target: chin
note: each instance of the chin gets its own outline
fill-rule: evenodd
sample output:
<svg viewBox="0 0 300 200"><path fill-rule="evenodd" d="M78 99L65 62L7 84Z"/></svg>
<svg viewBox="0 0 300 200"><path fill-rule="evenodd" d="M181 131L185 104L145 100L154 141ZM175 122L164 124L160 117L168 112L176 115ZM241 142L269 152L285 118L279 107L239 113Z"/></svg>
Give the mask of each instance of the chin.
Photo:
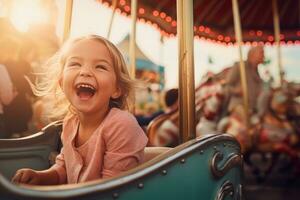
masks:
<svg viewBox="0 0 300 200"><path fill-rule="evenodd" d="M78 113L87 114L92 113L92 109L89 108L77 107L76 110Z"/></svg>

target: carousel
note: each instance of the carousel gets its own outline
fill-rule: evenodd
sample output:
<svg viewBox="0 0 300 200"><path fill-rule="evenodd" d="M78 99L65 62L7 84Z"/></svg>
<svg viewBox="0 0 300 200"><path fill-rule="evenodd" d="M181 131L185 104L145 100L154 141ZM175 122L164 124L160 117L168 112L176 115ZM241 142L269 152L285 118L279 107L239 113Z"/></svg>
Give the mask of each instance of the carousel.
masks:
<svg viewBox="0 0 300 200"><path fill-rule="evenodd" d="M28 137L13 139L0 139L0 199L7 199L181 199L242 199L243 183L242 178L244 170L243 164L246 164L256 181L265 180L272 171L274 164L270 164L262 169L253 160L253 156L260 155L262 160L267 159L273 163L280 162L283 154L287 159L285 167L293 168L299 163L298 150L299 143L297 137L298 132L297 121L300 115L297 102L293 100L298 94L299 86L284 84L281 62L280 45L293 43L297 44L300 37L298 19L296 15L296 21L287 21L280 27L279 18L289 13L288 9L295 9L299 13L299 7L293 6L292 1L239 1L235 0L211 1L206 0L185 1L181 0L173 1L102 0L98 2L111 7L113 11L112 20L115 12L132 16L132 28L130 40L130 65L131 75L135 77L136 67L135 36L137 20L152 24L166 37L178 37L179 45L179 72L181 76L179 83L179 109L172 115L177 115L177 123L178 129L177 138L179 145L170 147L155 146L150 139L158 136L156 131L165 120L169 120L172 116L161 117L158 124L155 119L148 128L149 145L145 150L145 162L139 166L113 178L93 181L85 183L54 186L39 186L15 185L9 182L15 171L21 168L32 168L38 170L48 169L53 163L56 156L61 149L60 136L62 126L60 121L50 124L41 131ZM197 125L201 117L205 117L205 107L211 99L207 98L207 92L220 95L226 94L222 91L226 84L223 77L228 71L205 77L199 86L195 87L194 82L194 62L193 41L194 37L228 45L236 44L239 50L240 58L240 74L243 93L243 119L239 125L243 127L244 132L234 132L224 129L228 134L217 132L213 134L197 134ZM263 44L277 46L279 68L282 87L272 90L271 103L274 97L275 104L270 103L270 113L266 113L257 123L252 123L247 101L248 95L244 63L242 57L241 45L246 44L254 45ZM280 122L271 125L277 125L281 128L295 128L295 133L280 137L275 141L267 137L266 143L260 143L263 125L259 124L274 119ZM68 38L70 32L73 0L67 0L64 39ZM227 105L218 103L219 109L214 110L221 121L219 111ZM266 9L264 15L258 15L262 8ZM257 17L262 17L262 23L258 23ZM241 31L241 22L246 26ZM213 86L211 90L206 88L207 85ZM286 117L278 119L277 115ZM274 25L274 36L271 29ZM277 102L278 98L285 101ZM290 17L283 20L293 19Z"/></svg>

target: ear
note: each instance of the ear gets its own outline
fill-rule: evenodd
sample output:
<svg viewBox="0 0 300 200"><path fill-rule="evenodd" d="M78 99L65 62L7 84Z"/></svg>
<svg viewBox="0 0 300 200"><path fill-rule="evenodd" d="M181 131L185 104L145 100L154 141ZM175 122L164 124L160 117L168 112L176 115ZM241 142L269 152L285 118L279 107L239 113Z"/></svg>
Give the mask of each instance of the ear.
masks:
<svg viewBox="0 0 300 200"><path fill-rule="evenodd" d="M122 93L121 89L118 87L117 89L116 87L116 91L111 95L111 98L116 99L120 97Z"/></svg>

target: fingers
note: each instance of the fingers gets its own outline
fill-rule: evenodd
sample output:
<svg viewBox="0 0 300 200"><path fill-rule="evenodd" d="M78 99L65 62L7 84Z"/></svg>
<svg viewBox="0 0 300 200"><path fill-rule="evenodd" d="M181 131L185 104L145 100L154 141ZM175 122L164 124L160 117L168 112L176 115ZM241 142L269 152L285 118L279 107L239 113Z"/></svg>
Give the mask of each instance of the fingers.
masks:
<svg viewBox="0 0 300 200"><path fill-rule="evenodd" d="M38 182L38 177L37 179L36 174L33 170L29 169L20 169L22 170L18 170L15 175L12 179L12 182L18 184L22 183L25 184L37 184Z"/></svg>
<svg viewBox="0 0 300 200"><path fill-rule="evenodd" d="M11 181L14 183L20 183L20 182L23 172L22 170L18 170L14 176Z"/></svg>
<svg viewBox="0 0 300 200"><path fill-rule="evenodd" d="M27 184L34 185L38 185L39 184L39 180L37 176L31 176L28 181Z"/></svg>
<svg viewBox="0 0 300 200"><path fill-rule="evenodd" d="M21 173L20 182L20 183L24 183L28 184L31 180L33 176L34 175L30 172L32 171L23 171L23 173Z"/></svg>

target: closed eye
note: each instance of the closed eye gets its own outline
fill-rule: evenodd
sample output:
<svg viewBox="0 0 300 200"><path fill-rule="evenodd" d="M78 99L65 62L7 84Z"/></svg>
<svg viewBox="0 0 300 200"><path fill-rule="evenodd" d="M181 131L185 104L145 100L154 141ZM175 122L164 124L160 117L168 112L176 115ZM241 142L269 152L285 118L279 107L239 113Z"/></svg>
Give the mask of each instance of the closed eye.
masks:
<svg viewBox="0 0 300 200"><path fill-rule="evenodd" d="M80 67L82 65L78 62L71 62L67 64L69 65L68 66L72 67L76 67L76 66Z"/></svg>
<svg viewBox="0 0 300 200"><path fill-rule="evenodd" d="M95 68L98 69L106 70L107 72L108 68L108 67L104 65L96 65Z"/></svg>

